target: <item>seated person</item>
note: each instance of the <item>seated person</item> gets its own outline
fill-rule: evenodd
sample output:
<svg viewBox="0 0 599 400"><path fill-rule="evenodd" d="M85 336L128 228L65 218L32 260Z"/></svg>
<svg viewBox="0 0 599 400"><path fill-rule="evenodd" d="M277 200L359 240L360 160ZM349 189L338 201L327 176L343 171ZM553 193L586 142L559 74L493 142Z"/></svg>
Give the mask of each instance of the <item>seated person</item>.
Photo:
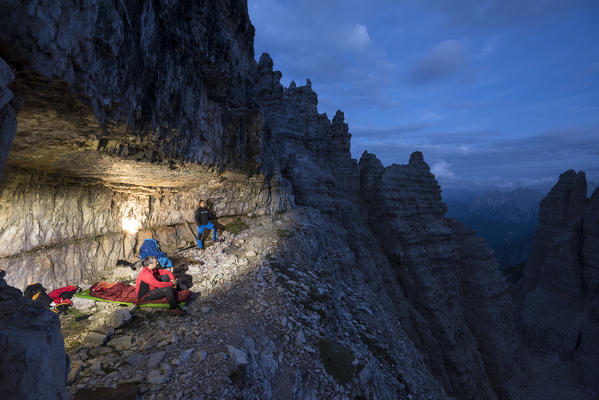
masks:
<svg viewBox="0 0 599 400"><path fill-rule="evenodd" d="M205 230L206 229L211 229L213 233L213 241L216 242L217 240L217 233L216 229L213 224L209 220L209 212L205 200L200 200L199 207L195 214L195 221L198 226L197 241L198 248L203 249L202 236Z"/></svg>
<svg viewBox="0 0 599 400"><path fill-rule="evenodd" d="M184 315L185 313L178 305L174 291L177 286L177 280L171 272L164 269L158 269L157 266L158 265L157 258L153 256L147 256L142 261L142 268L136 280L136 291L137 297L140 302L160 299L165 297L174 313L178 315Z"/></svg>

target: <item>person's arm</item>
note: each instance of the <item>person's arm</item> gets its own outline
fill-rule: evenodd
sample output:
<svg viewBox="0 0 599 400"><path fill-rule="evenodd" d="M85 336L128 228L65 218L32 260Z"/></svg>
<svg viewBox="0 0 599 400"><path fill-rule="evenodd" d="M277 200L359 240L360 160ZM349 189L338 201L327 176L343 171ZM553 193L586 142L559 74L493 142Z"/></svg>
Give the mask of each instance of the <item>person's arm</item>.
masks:
<svg viewBox="0 0 599 400"><path fill-rule="evenodd" d="M158 280L154 277L152 273L147 273L142 276L142 281L143 281L153 286L160 288L168 287L172 285L172 283L170 282L163 282Z"/></svg>
<svg viewBox="0 0 599 400"><path fill-rule="evenodd" d="M159 272L160 275L168 275L171 281L175 279L174 274L171 272L165 269L160 269Z"/></svg>

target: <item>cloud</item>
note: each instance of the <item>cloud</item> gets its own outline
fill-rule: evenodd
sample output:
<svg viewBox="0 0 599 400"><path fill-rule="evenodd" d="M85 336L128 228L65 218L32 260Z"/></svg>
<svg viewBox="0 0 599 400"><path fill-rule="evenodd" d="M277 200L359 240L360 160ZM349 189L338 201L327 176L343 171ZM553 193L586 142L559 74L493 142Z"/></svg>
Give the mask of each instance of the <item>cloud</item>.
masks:
<svg viewBox="0 0 599 400"><path fill-rule="evenodd" d="M590 180L599 180L599 144L596 139L599 135L599 126L566 126L519 138L513 138L494 131L474 131L429 133L425 130L411 132L396 136L389 135L380 137L372 136L366 137L355 135L352 141L352 152L355 156L365 150L377 155L384 165L388 165L399 160L407 160L412 152L417 150L422 151L443 188L466 188L473 185L480 188L531 186L532 185L547 185L552 182L563 172L569 169L584 170Z"/></svg>
<svg viewBox="0 0 599 400"><path fill-rule="evenodd" d="M427 52L419 57L415 65L411 68L408 78L410 82L417 84L427 84L437 82L446 78L454 76L467 64L467 55L465 46L461 41L455 40L447 40L437 44Z"/></svg>
<svg viewBox="0 0 599 400"><path fill-rule="evenodd" d="M365 20L367 14L376 11L364 1L354 0L325 2L313 0L290 2L279 0L250 0L248 4L251 19L256 28L255 45L258 55L263 51L268 52L273 59L276 68L283 72L282 84L286 85L292 80L303 82L307 78L311 79L314 88L321 97L327 97L320 107L340 103L343 109L353 105L389 108L397 107L398 103L387 95L387 89L391 86L393 73L395 66L389 62L383 49L371 35L368 24ZM334 108L325 111L335 112Z"/></svg>
<svg viewBox="0 0 599 400"><path fill-rule="evenodd" d="M358 23L353 26L348 35L348 40L349 46L357 50L361 50L367 47L371 44L371 39L366 26Z"/></svg>
<svg viewBox="0 0 599 400"><path fill-rule="evenodd" d="M447 178L451 179L455 178L455 174L450 170L450 164L449 164L441 159L433 164L431 168L430 168L432 173L438 178Z"/></svg>

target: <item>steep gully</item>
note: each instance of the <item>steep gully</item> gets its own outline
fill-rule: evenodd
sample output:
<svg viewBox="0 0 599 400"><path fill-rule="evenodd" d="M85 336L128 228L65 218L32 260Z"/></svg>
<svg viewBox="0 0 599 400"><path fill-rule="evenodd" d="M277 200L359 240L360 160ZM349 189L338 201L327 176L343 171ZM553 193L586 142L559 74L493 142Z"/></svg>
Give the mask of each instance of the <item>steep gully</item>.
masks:
<svg viewBox="0 0 599 400"><path fill-rule="evenodd" d="M186 243L183 221L190 221L199 198L211 198L217 216L266 216L289 210L306 210L302 221L315 229L293 245L300 249L312 240L322 246L346 247L351 254L339 277L346 285L370 288L368 302L376 302L392 323L377 321L377 337L397 367L387 370L379 360L372 364L372 388L365 396L387 398L407 395L406 385L419 395L434 398L518 398L534 391L535 377L522 339L510 292L487 246L471 231L446 217L439 186L420 153L413 153L408 164L383 167L373 154L364 153L359 163L350 157L350 132L340 111L331 119L317 111L317 96L309 84L284 88L269 56L264 53L257 64L253 57L253 30L244 1L208 4L187 2L52 4L3 0L0 38L0 124L2 180L0 184L0 266L9 284L21 288L35 280L51 288L97 276L121 259L132 258L143 237L154 236L173 249ZM593 368L585 368L598 358L595 345L585 339L597 326L594 309L583 299L577 307L590 316L582 326L578 366L589 376L583 383L567 382L573 392L592 393ZM537 277L532 274L525 279L523 326L535 326L535 291ZM591 261L596 239L596 210L590 205L592 216L579 224L590 234L578 248ZM584 295L596 301L592 266L583 269ZM320 263L331 272L341 268L334 259ZM560 356L569 357L573 346L567 346ZM320 237L319 230L326 231L336 240ZM571 208L584 207L582 199Z"/></svg>

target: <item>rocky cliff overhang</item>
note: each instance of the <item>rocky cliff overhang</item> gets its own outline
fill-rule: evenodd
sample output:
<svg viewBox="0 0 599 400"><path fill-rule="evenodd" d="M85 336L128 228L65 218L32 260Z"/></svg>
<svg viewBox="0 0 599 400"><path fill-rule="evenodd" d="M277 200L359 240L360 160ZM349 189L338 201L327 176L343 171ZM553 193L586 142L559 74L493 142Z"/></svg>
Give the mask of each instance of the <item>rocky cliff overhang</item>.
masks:
<svg viewBox="0 0 599 400"><path fill-rule="evenodd" d="M192 219L200 198L212 199L216 215L261 214L288 208L293 202L284 183L267 168L263 157L263 117L254 99L252 76L255 69L252 28L244 1L199 3L194 1L120 2L101 1L77 3L65 2L46 3L0 0L0 35L0 174L0 267L7 270L7 282L22 287L32 279L55 285L93 273L133 254L137 237L127 237L125 221L143 230L179 225ZM66 258L79 265L80 271L64 271ZM172 238L174 244L181 244L189 238L182 232Z"/></svg>
<svg viewBox="0 0 599 400"><path fill-rule="evenodd" d="M76 5L69 3L38 4L31 2L2 0L0 24L5 27L0 34L0 55L15 75L8 88L15 94L11 105L18 110L18 130L7 165L27 167L63 175L93 177L128 184L149 183L155 186L178 186L193 183L181 177L194 175L176 172L183 164L191 162L220 169L255 171L258 165L260 118L259 109L251 102L252 88L250 78L254 69L253 50L253 30L243 1L224 6L219 3L200 4L190 1L141 3L135 2L119 3L118 7L107 1L89 2ZM135 173L136 165L126 161L151 163L148 174ZM156 172L156 182L143 178ZM160 170L155 165L166 166Z"/></svg>

